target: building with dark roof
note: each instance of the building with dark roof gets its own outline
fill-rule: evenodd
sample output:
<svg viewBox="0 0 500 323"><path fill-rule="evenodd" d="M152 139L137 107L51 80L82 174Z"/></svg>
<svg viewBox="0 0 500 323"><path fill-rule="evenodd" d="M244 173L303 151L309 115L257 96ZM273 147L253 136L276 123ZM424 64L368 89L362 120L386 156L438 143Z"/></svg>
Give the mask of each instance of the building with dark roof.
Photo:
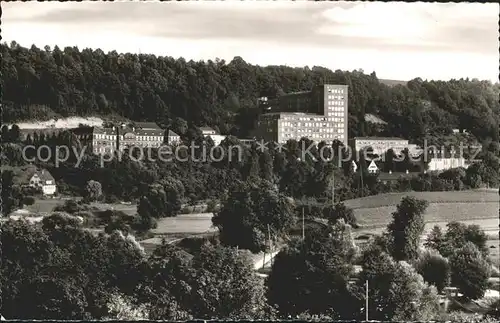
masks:
<svg viewBox="0 0 500 323"><path fill-rule="evenodd" d="M135 122L132 124L136 127L135 128L146 130L152 130L161 129L156 123L152 122Z"/></svg>
<svg viewBox="0 0 500 323"><path fill-rule="evenodd" d="M154 123L135 123L133 126L123 124L119 127L104 128L98 127L80 127L71 130L78 138L83 146L87 147L86 149L91 151L96 154L107 154L117 150L122 151L125 149L134 147L145 148L159 148L164 142L164 137L165 131L160 128Z"/></svg>
<svg viewBox="0 0 500 323"><path fill-rule="evenodd" d="M28 180L23 180L21 183L22 186L27 186L36 189L40 189L43 194L51 196L55 194L57 189L56 183L54 178L51 173L47 170L43 169L39 170L33 167L33 168L30 167L25 170L25 174L23 174L23 178Z"/></svg>
<svg viewBox="0 0 500 323"><path fill-rule="evenodd" d="M290 93L267 101L265 112L259 118L258 124L255 133L255 138L267 141L272 141L283 143L291 139L299 140L303 137L308 138L317 143L324 141L328 143L338 140L347 145L348 117L348 85L337 85L325 84L314 87L311 91Z"/></svg>
<svg viewBox="0 0 500 323"><path fill-rule="evenodd" d="M393 150L395 154L400 154L403 150L408 149L411 155L415 155L420 153L420 150L417 145L413 144L409 144L409 140L395 137L357 137L349 140L349 144L351 148L354 152L357 152L371 148L373 154L376 155L381 156L391 149Z"/></svg>
<svg viewBox="0 0 500 323"><path fill-rule="evenodd" d="M181 139L179 135L171 130L168 130L167 133L167 144L170 145L175 145L179 143Z"/></svg>

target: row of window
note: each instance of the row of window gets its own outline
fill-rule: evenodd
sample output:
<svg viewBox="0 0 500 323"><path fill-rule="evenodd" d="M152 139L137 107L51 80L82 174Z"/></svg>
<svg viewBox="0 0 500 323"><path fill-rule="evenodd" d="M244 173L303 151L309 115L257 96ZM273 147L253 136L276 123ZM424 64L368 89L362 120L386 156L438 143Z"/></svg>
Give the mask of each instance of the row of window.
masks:
<svg viewBox="0 0 500 323"><path fill-rule="evenodd" d="M311 135L311 134L328 133L335 133L340 134L344 133L344 129L342 128L336 128L338 129L331 128L328 128L324 129L296 129L296 132L295 129L285 129L284 133L285 137L287 135L293 135L294 133L298 133L302 134L305 133Z"/></svg>
<svg viewBox="0 0 500 323"><path fill-rule="evenodd" d="M127 145L134 146L134 145L142 147L158 147L162 145L163 141L160 142L158 141L154 142L143 142L127 143ZM114 142L108 142L94 141L93 143L94 147L107 147L112 146L110 147L115 147L116 143Z"/></svg>
<svg viewBox="0 0 500 323"><path fill-rule="evenodd" d="M344 102L345 101L327 101L327 105L330 106L343 106L345 105Z"/></svg>
<svg viewBox="0 0 500 323"><path fill-rule="evenodd" d="M163 136L134 136L134 140L153 141L163 140ZM95 139L99 139L116 140L116 135L96 134L94 136ZM123 140L124 136L120 135L120 139Z"/></svg>
<svg viewBox="0 0 500 323"><path fill-rule="evenodd" d="M333 141L334 139L343 140L345 135L341 134L316 134L305 136L302 135L298 137L291 134L284 134L283 137L285 140L290 139L294 139L298 140L303 137L306 137L311 139L314 141L318 142L324 139Z"/></svg>
<svg viewBox="0 0 500 323"><path fill-rule="evenodd" d="M344 117L344 112L327 112L327 116L332 117Z"/></svg>
<svg viewBox="0 0 500 323"><path fill-rule="evenodd" d="M344 96L330 95L328 95L328 99L331 100L344 100Z"/></svg>
<svg viewBox="0 0 500 323"><path fill-rule="evenodd" d="M323 117L296 117L288 116L290 117L285 116L281 119L285 120L300 121L325 121L325 118Z"/></svg>
<svg viewBox="0 0 500 323"><path fill-rule="evenodd" d="M327 89L328 93L344 93L344 89L335 88L331 89L333 88L328 88L327 86Z"/></svg>
<svg viewBox="0 0 500 323"><path fill-rule="evenodd" d="M338 126L342 128L336 128L338 129L330 128L310 129L297 129L297 132L303 133L301 132L314 133L343 133L343 129L344 125L342 123ZM296 129L285 129L285 132L292 132Z"/></svg>

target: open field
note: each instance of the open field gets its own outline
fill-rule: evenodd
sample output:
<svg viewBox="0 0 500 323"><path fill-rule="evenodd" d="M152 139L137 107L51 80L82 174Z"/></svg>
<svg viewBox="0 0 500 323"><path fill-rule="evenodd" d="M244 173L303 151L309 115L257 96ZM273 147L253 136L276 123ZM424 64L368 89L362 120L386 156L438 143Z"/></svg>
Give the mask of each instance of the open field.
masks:
<svg viewBox="0 0 500 323"><path fill-rule="evenodd" d="M200 214L189 214L179 215L176 217L168 218L164 218L158 221L158 227L151 231L155 234L160 235L167 235L183 233L184 234L198 234L206 232L215 231L216 229L212 227L212 213L204 213Z"/></svg>
<svg viewBox="0 0 500 323"><path fill-rule="evenodd" d="M364 208L371 208L387 206L394 206L398 204L404 196L412 196L417 198L426 200L430 203L465 203L474 202L478 203L489 202L499 202L498 190L468 190L466 191L455 191L433 192L414 192L392 193L382 194L344 201L345 205L353 209Z"/></svg>
<svg viewBox="0 0 500 323"><path fill-rule="evenodd" d="M354 232L355 237L382 233L392 219L392 214L403 197L412 196L429 201L429 205L424 215L426 223L422 239L422 243L433 226L437 225L444 229L449 222L458 221L468 225L473 224L479 225L490 238L487 243L490 251L490 257L494 263L499 264L500 260L498 235L499 231L499 220L498 216L499 202L498 190L474 190L470 191L446 192L413 192L385 194L358 199L345 201L346 205L354 209L355 216L362 227ZM362 244L362 241L357 241Z"/></svg>
<svg viewBox="0 0 500 323"><path fill-rule="evenodd" d="M426 222L443 222L447 223L452 221L469 222L473 223L477 222L478 225L487 226L482 229L489 230L496 229L498 232L498 216L499 202L485 202L481 203L473 202L466 203L460 202L453 202L451 203L430 203L424 216ZM375 207L354 209L354 213L360 225L367 229L375 229L381 227L385 227L392 219L392 214L396 209L396 205L389 206ZM486 223L482 219L490 219Z"/></svg>
<svg viewBox="0 0 500 323"><path fill-rule="evenodd" d="M59 199L53 198L55 199L36 199L34 204L29 206L26 206L25 209L33 213L45 213L52 212L54 208L58 205L60 205L64 204L65 200L66 199Z"/></svg>

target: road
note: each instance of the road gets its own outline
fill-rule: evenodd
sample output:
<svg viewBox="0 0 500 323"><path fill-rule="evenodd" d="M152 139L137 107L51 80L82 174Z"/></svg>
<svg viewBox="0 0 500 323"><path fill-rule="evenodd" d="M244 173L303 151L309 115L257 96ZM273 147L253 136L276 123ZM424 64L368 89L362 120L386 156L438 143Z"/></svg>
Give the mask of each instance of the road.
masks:
<svg viewBox="0 0 500 323"><path fill-rule="evenodd" d="M280 250L279 249L269 254L262 254L256 255L256 257L254 259L254 268L255 270L259 270L269 265L270 265L271 260L278 254Z"/></svg>

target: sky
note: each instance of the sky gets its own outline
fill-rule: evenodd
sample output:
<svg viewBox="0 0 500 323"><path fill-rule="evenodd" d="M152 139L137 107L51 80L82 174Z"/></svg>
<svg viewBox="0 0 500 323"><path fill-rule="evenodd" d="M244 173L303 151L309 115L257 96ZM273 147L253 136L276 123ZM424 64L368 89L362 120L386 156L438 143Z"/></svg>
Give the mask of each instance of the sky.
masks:
<svg viewBox="0 0 500 323"><path fill-rule="evenodd" d="M261 65L316 66L345 70L361 69L366 73L375 72L381 79L409 80L414 78L448 80L452 78L476 78L497 82L499 73L498 4L452 3L394 3L282 1L231 1L163 2L16 2L2 3L2 41L9 43L15 41L23 46L73 46L121 52L148 53L162 56L183 57L187 60L205 60L219 58L228 61L239 55L248 63Z"/></svg>

